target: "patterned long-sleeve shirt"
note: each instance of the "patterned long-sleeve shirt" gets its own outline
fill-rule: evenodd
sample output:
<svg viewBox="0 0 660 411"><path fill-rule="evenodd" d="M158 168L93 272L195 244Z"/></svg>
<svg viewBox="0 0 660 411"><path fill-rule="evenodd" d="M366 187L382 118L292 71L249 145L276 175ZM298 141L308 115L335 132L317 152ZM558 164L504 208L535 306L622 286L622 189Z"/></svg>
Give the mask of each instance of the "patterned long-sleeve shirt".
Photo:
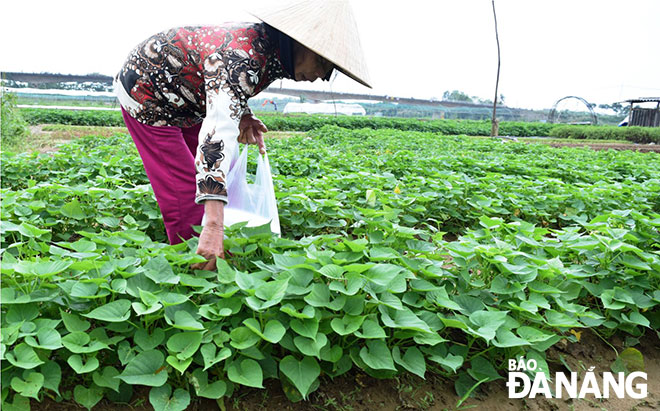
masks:
<svg viewBox="0 0 660 411"><path fill-rule="evenodd" d="M230 162L238 148L239 122L241 117L249 112L247 100L261 91L278 78L293 78L290 48L283 46L282 34L262 23L235 23L217 26L181 27L156 34L138 45L131 53L115 79L115 89L121 106L139 122L154 126L173 126L185 128L202 123L195 160L197 189L195 201L216 200L227 202L226 179Z"/></svg>

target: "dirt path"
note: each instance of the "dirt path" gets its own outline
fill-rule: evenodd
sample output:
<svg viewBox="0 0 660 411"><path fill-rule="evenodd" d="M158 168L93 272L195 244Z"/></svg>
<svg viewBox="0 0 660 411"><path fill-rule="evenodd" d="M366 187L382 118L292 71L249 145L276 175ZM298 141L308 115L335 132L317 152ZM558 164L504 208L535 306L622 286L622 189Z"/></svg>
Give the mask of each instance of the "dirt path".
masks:
<svg viewBox="0 0 660 411"><path fill-rule="evenodd" d="M80 137L91 135L97 135L107 137L120 133L129 133L125 127L82 126L41 124L30 126L30 149L42 152L51 152L57 150L57 146L63 144Z"/></svg>
<svg viewBox="0 0 660 411"><path fill-rule="evenodd" d="M549 143L538 142L537 144L547 144L553 147L588 147L594 150L629 150L641 152L651 152L660 153L660 145L646 144L618 144L606 143L602 144L596 143L559 143L555 142Z"/></svg>

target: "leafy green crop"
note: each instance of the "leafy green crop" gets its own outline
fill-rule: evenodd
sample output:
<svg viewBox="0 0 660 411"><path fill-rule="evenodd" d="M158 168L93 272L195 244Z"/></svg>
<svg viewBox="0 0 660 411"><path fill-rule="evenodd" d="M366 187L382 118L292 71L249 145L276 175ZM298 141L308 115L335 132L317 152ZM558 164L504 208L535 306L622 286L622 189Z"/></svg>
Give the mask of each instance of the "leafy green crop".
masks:
<svg viewBox="0 0 660 411"><path fill-rule="evenodd" d="M147 386L150 404L157 410L184 409L199 397L214 399L232 396L241 386L262 388L268 379L277 379L293 402L311 396L321 384L356 367L377 378L391 378L404 371L425 378L432 373L454 379L460 397L482 382L496 380L507 359L525 355L547 368L544 352L561 339L576 340L570 331L589 327L604 338L619 332L637 338L660 327L660 157L654 154L563 149L397 130L349 130L329 125L304 136L268 141L283 233L281 239L263 228L232 227L225 242L227 261L219 260L217 272L194 271L196 239L174 246L167 245L160 215L137 154L127 136L79 139L51 155L2 155L2 196L1 341L3 406L24 408L28 398L71 398L89 410L101 400L128 402L136 385Z"/></svg>
<svg viewBox="0 0 660 411"><path fill-rule="evenodd" d="M636 143L647 144L649 143L660 144L660 128L654 127L620 127L571 125L569 126L560 126L553 128L550 132L551 136L560 138L583 139L620 140L628 140Z"/></svg>

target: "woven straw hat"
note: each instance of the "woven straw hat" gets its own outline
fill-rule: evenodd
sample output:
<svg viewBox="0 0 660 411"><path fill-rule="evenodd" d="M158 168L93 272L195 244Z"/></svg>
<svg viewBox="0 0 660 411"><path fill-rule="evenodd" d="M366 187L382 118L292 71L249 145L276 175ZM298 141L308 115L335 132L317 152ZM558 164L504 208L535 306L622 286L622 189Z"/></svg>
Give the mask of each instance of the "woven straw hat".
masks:
<svg viewBox="0 0 660 411"><path fill-rule="evenodd" d="M371 88L370 79L359 38L357 27L351 7L347 0L296 0L283 2L271 0L268 4L248 10L249 13L271 26L279 30L321 56L333 63L343 73L360 83Z"/></svg>

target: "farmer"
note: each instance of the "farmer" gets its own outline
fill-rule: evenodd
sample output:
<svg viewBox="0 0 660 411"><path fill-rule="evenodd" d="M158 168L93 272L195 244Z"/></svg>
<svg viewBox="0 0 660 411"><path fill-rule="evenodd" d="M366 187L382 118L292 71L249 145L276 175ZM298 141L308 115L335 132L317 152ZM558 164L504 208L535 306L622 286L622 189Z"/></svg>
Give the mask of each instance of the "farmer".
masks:
<svg viewBox="0 0 660 411"><path fill-rule="evenodd" d="M197 253L205 257L208 262L192 265L196 269L215 270L216 256L223 257L224 219L224 206L228 201L225 180L238 143L257 144L261 153L265 154L263 134L268 128L250 112L247 100L263 90L276 79L286 78L301 81L328 80L333 70L337 69L366 86L370 86L352 11L346 0L298 0L283 6L251 12L261 23L233 23L216 26L180 27L156 34L136 46L115 78L115 87L125 123L136 145L162 213L169 241L173 245L194 236L193 225L200 225L204 213L206 221L199 238Z"/></svg>

